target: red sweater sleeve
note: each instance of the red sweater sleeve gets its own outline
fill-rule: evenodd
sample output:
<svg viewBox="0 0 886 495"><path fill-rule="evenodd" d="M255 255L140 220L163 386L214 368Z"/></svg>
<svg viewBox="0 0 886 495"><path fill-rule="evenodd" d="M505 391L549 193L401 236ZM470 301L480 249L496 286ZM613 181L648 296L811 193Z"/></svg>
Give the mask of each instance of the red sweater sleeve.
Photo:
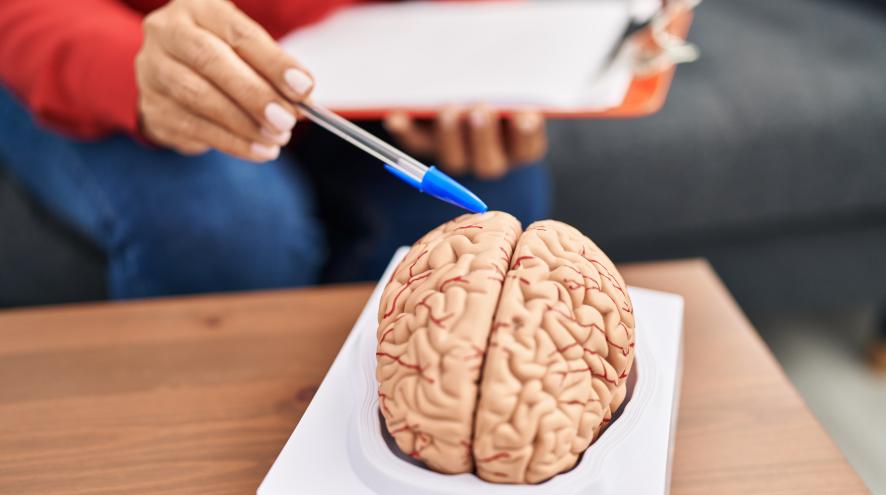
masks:
<svg viewBox="0 0 886 495"><path fill-rule="evenodd" d="M141 16L115 0L0 0L0 81L23 100L40 121L76 137L95 138L117 130L137 134L137 94L134 70L134 60L142 39Z"/></svg>

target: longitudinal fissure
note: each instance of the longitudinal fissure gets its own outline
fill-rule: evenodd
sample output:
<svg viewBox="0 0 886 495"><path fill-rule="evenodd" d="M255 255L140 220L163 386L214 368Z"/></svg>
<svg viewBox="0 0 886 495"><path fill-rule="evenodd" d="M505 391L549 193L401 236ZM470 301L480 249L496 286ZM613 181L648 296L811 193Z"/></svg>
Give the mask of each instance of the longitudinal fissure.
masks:
<svg viewBox="0 0 886 495"><path fill-rule="evenodd" d="M389 282L380 304L377 354L380 408L388 429L400 449L436 470L448 473L472 472L489 481L509 483L537 483L573 467L581 454L600 433L624 398L626 381L633 359L633 309L619 273L598 247L571 226L552 221L536 222L523 231L512 216L498 212L460 217L432 231L417 242Z"/></svg>
<svg viewBox="0 0 886 495"><path fill-rule="evenodd" d="M510 261L519 242L519 238L517 238L510 253L506 252L505 269L502 269L493 264L497 271L502 271L502 276L501 281L502 285L492 313L493 317L488 326L486 342L484 347L485 351L480 364L480 373L477 378L477 391L474 402L475 404L479 404L481 391L480 385L483 379L483 370L485 366L489 348L494 335L495 330L499 328L496 324L496 317L502 298L502 292L504 284L506 280L507 267L510 266ZM479 409L475 407L471 419L471 426L470 431L471 439L469 452L472 460L473 471L476 475L478 462L488 462L487 458L479 459L474 458L473 447L476 421ZM507 456L507 453L500 453Z"/></svg>

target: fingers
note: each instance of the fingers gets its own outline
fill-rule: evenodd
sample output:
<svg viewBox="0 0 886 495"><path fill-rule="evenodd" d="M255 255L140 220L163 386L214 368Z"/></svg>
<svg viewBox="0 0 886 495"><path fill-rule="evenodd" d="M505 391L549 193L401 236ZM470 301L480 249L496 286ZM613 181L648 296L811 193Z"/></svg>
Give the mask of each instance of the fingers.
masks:
<svg viewBox="0 0 886 495"><path fill-rule="evenodd" d="M185 154L201 153L209 147L250 160L264 161L276 158L280 147L289 141L297 117L292 102L304 99L314 83L296 62L285 54L262 28L226 0L173 0L148 14L143 21L143 42L135 60L136 81L138 88L139 125L145 136L156 143L169 146Z"/></svg>
<svg viewBox="0 0 886 495"><path fill-rule="evenodd" d="M158 97L153 107L146 109L150 112L161 112L168 117L162 124L153 127L148 138L152 140L171 147L185 154L203 153L207 148L213 148L228 154L252 161L263 162L275 159L279 156L279 146L249 141L202 117L188 111L173 100Z"/></svg>
<svg viewBox="0 0 886 495"><path fill-rule="evenodd" d="M539 112L523 111L514 114L506 123L506 129L508 148L508 157L513 164L527 164L541 159L547 151L547 140L543 117Z"/></svg>
<svg viewBox="0 0 886 495"><path fill-rule="evenodd" d="M291 104L278 94L276 90L243 60L224 41L202 29L182 27L161 40L169 54L211 83L246 112L259 125L280 133L290 132L297 121Z"/></svg>
<svg viewBox="0 0 886 495"><path fill-rule="evenodd" d="M399 145L407 152L418 155L435 155L438 163L445 171L454 175L460 175L469 172L480 178L493 179L503 176L511 166L539 161L547 151L547 139L543 116L539 112L523 111L504 119L490 106L478 105L466 111L458 106L447 107L440 111L429 127L428 122L418 121L403 112L395 112L387 116L384 122L385 127Z"/></svg>
<svg viewBox="0 0 886 495"><path fill-rule="evenodd" d="M262 27L238 9L233 3L225 2L221 4L196 2L195 7L200 12L195 16L199 25L224 41L248 64L273 85L275 89L291 101L301 101L308 97L315 83L309 72L292 57L288 55Z"/></svg>
<svg viewBox="0 0 886 495"><path fill-rule="evenodd" d="M437 117L434 131L435 135L437 156L440 164L447 172L458 175L466 173L468 169L468 158L465 140L465 134L462 122L463 110L455 106L443 108Z"/></svg>
<svg viewBox="0 0 886 495"><path fill-rule="evenodd" d="M507 173L508 163L503 143L500 120L498 114L488 106L477 106L470 111L468 117L470 152L474 173L477 177L490 179L499 177Z"/></svg>
<svg viewBox="0 0 886 495"><path fill-rule="evenodd" d="M206 153L209 149L207 146L196 143L185 142L184 144L179 145L173 144L171 148L183 155L190 156L198 156Z"/></svg>
<svg viewBox="0 0 886 495"><path fill-rule="evenodd" d="M434 154L436 147L432 131L425 125L421 125L414 120L411 116L403 112L393 112L384 119L383 124L385 128L408 153L423 156Z"/></svg>
<svg viewBox="0 0 886 495"><path fill-rule="evenodd" d="M167 146L183 155L190 156L196 156L205 153L209 150L209 147L203 144L181 136L179 135L169 134Z"/></svg>
<svg viewBox="0 0 886 495"><path fill-rule="evenodd" d="M261 127L252 120L249 115L213 85L181 63L167 57L161 60L148 72L154 80L153 85L159 92L175 101L192 112L223 127L229 131L247 140L268 145L286 145L292 134L288 131L282 132Z"/></svg>

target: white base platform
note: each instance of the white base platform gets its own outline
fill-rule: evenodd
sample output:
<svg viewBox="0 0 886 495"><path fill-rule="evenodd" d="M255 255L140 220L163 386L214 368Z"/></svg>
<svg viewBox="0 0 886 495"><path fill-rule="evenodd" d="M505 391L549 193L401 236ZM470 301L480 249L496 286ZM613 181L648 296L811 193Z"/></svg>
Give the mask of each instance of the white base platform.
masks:
<svg viewBox="0 0 886 495"><path fill-rule="evenodd" d="M629 386L629 398L611 425L586 452L574 469L539 485L499 485L486 482L471 474L442 475L410 463L388 446L378 412L377 385L375 378L376 314L381 293L394 268L408 250L402 247L394 256L308 408L257 491L258 495L327 494L489 494L512 495L549 493L566 494L665 494L669 493L671 464L682 361L682 329L683 299L677 295L629 287L637 324L636 359Z"/></svg>

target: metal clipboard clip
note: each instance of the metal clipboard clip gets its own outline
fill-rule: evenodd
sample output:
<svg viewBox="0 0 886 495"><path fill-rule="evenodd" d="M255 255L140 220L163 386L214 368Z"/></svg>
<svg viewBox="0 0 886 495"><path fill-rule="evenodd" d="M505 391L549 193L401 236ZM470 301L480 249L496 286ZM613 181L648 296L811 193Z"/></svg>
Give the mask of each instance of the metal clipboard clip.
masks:
<svg viewBox="0 0 886 495"><path fill-rule="evenodd" d="M669 27L676 18L691 11L700 4L702 0L671 0L644 25L638 27L625 38L620 51L628 53L620 53L617 58L624 56L623 60L630 60L634 74L641 76L648 76L662 72L678 64L692 62L698 59L700 54L697 46L670 32Z"/></svg>

